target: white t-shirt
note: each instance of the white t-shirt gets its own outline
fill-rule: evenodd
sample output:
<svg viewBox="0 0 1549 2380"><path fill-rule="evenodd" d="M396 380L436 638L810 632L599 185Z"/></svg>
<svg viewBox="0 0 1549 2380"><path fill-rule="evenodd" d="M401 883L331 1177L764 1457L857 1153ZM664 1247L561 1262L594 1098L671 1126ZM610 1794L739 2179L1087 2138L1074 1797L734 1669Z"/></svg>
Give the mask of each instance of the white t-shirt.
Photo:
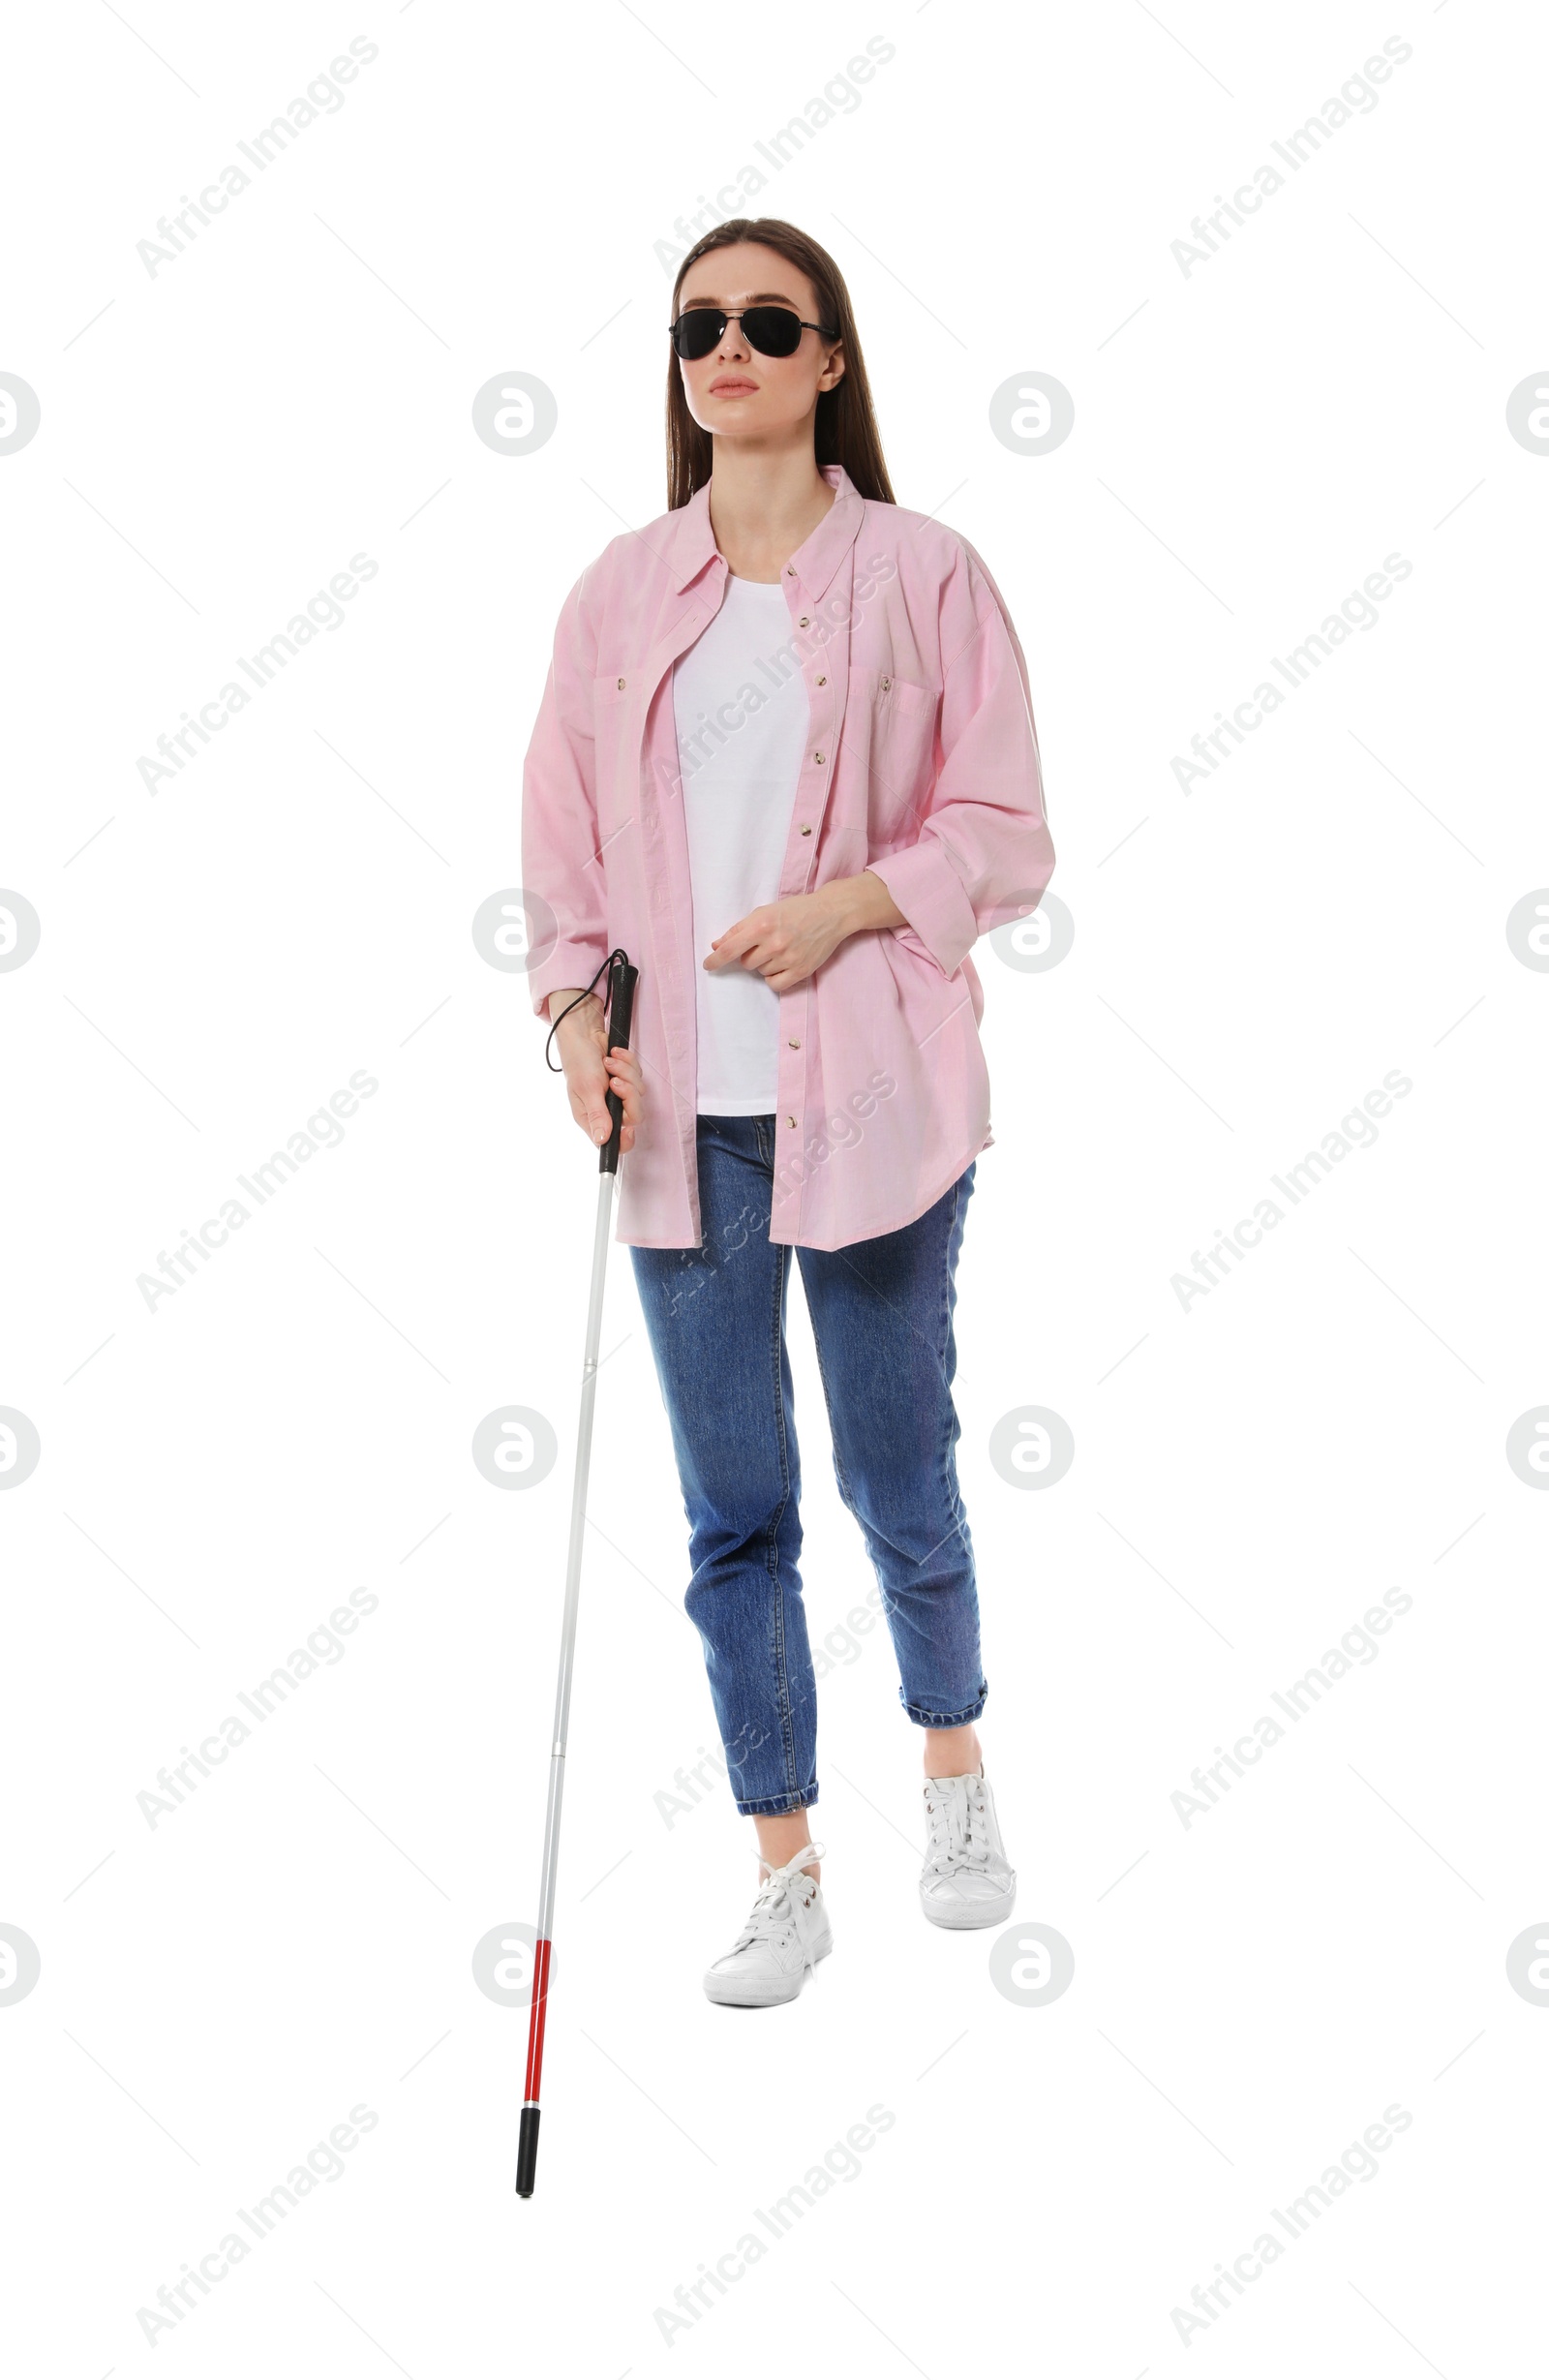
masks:
<svg viewBox="0 0 1549 2380"><path fill-rule="evenodd" d="M714 936L777 898L809 718L807 691L793 652L794 634L782 587L729 576L716 617L674 666L673 695L691 873L698 1047L697 1113L750 1115L773 1112L777 1100L777 994L756 971L738 962L713 973L701 964Z"/></svg>

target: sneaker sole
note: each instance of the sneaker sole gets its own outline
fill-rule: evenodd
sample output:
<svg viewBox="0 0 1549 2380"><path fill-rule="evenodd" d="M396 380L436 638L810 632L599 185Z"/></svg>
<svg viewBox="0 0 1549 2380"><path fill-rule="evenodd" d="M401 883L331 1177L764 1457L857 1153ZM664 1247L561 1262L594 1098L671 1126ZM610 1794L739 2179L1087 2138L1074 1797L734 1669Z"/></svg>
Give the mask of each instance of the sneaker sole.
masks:
<svg viewBox="0 0 1549 2380"><path fill-rule="evenodd" d="M808 1975L814 1972L817 1961L829 1955L832 1945L817 1953L814 1962L804 1966L793 1982L787 1981L784 1988L768 1978L759 1983L730 1975L719 1976L708 1972L703 1980L706 1997L715 2004L755 2008L786 2003L798 1997Z"/></svg>
<svg viewBox="0 0 1549 2380"><path fill-rule="evenodd" d="M1008 1891L992 1900L970 1902L956 1901L945 1905L929 1901L922 1891L921 1906L927 1921L944 1930L979 1930L1003 1923L1012 1914L1016 1900L1015 1881Z"/></svg>

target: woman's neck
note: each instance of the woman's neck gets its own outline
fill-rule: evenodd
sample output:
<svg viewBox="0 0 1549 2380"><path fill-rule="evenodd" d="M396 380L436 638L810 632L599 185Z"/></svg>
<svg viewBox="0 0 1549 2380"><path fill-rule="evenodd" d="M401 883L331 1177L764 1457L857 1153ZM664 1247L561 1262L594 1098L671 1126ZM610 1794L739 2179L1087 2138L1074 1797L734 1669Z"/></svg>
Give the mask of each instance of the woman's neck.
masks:
<svg viewBox="0 0 1549 2380"><path fill-rule="evenodd" d="M713 534L734 576L767 582L778 581L791 555L801 547L832 507L836 490L820 474L809 447L783 453L730 447L718 441L714 454L709 503Z"/></svg>

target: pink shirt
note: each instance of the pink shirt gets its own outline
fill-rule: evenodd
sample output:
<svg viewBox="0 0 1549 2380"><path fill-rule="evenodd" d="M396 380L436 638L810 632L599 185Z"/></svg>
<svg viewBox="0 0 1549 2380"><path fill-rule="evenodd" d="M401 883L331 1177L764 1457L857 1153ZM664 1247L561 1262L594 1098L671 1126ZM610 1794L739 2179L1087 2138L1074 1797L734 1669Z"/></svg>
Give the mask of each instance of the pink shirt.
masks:
<svg viewBox="0 0 1549 2380"><path fill-rule="evenodd" d="M991 1144L988 1080L979 1031L984 993L969 953L978 936L1033 909L1054 869L1024 654L986 564L963 537L923 513L863 499L840 465L823 467L836 500L782 575L791 633L784 662L806 682L808 730L778 891L784 899L868 869L886 883L905 925L852 933L807 980L780 994L771 1241L829 1251L915 1221ZM620 1168L618 1240L647 1247L692 1247L702 1243L696 1153L696 1010L691 890L672 695L672 666L719 609L729 571L711 530L708 483L685 505L610 542L567 595L524 772L521 875L534 940L529 986L537 1015L555 989L588 984L616 944L640 970L631 1037L644 1076L643 1122Z"/></svg>

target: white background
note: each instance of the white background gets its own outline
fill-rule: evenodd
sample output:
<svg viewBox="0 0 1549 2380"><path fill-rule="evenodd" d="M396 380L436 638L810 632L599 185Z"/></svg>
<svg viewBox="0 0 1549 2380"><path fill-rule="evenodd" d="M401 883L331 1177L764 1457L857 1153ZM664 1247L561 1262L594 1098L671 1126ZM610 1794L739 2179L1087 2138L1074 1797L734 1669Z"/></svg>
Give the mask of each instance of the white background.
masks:
<svg viewBox="0 0 1549 2380"><path fill-rule="evenodd" d="M11 252L0 365L38 391L39 434L1 462L6 885L41 917L37 955L0 979L9 1207L0 1402L32 1419L42 1459L1 1504L7 1923L38 1945L38 1985L0 2012L14 2367L73 2380L157 2364L193 2374L713 2371L1027 2369L1125 2380L1191 2359L1223 2373L1499 2374L1536 2330L1545 2011L1507 1981L1507 1946L1549 1917L1542 1852L1543 1498L1505 1462L1509 1425L1542 1401L1543 976L1511 954L1504 921L1548 877L1539 748L1545 462L1507 433L1508 393L1541 370L1543 28L1526 8L843 9L104 6L66 3L12 22L2 141ZM960 528L992 567L1028 652L1070 957L1031 974L980 946L995 1111L958 1273L960 1465L986 1615L986 1746L1026 1921L1071 1943L1074 1982L1042 2007L996 1990L989 1938L938 1936L919 1916L918 1746L880 1631L822 1686L818 1812L837 1949L793 2006L753 2018L709 2007L699 1983L751 1898L750 1842L722 1786L669 1826L655 1797L715 1738L697 1643L682 1612L685 1525L626 1255L610 1253L537 2195L511 2192L527 2019L474 1985L473 1945L534 1911L595 1177L517 975L480 958L473 912L518 877L518 782L562 595L610 536L663 510L662 394L675 228L881 33L896 53L754 200L827 245L851 287L898 500ZM154 796L136 765L360 552L380 564L344 618ZM136 1799L356 1588L380 1599L344 1652L154 1828ZM380 1086L327 1148L154 1313L136 1282L360 1068ZM154 277L136 248L360 34L380 53L286 155ZM820 1641L872 1583L833 1479L805 1312L792 1290L810 1616ZM1395 1068L1413 1089L1227 1280L1185 1312L1170 1282ZM1170 247L1397 33L1413 56L1218 254L1185 275ZM1232 757L1185 795L1170 765L1395 551L1412 573ZM1270 1754L1186 1829L1170 1799L1392 1588L1413 1604ZM137 2317L361 2103L379 2121L264 2243L149 2346ZM1394 2104L1413 2121L1287 2252L1185 2345L1172 2316ZM668 2340L656 2316L875 2105L894 2122L769 2253ZM532 1490L499 1493L470 1456L479 1420L513 1404L550 1419L560 1457ZM1065 1417L1077 1459L1052 1489L1018 1491L987 1460L992 1427L1026 1404ZM992 392L1033 370L1070 388L1076 428L1049 455L1013 453L989 430ZM554 390L556 435L522 458L473 436L474 391L517 370Z"/></svg>

